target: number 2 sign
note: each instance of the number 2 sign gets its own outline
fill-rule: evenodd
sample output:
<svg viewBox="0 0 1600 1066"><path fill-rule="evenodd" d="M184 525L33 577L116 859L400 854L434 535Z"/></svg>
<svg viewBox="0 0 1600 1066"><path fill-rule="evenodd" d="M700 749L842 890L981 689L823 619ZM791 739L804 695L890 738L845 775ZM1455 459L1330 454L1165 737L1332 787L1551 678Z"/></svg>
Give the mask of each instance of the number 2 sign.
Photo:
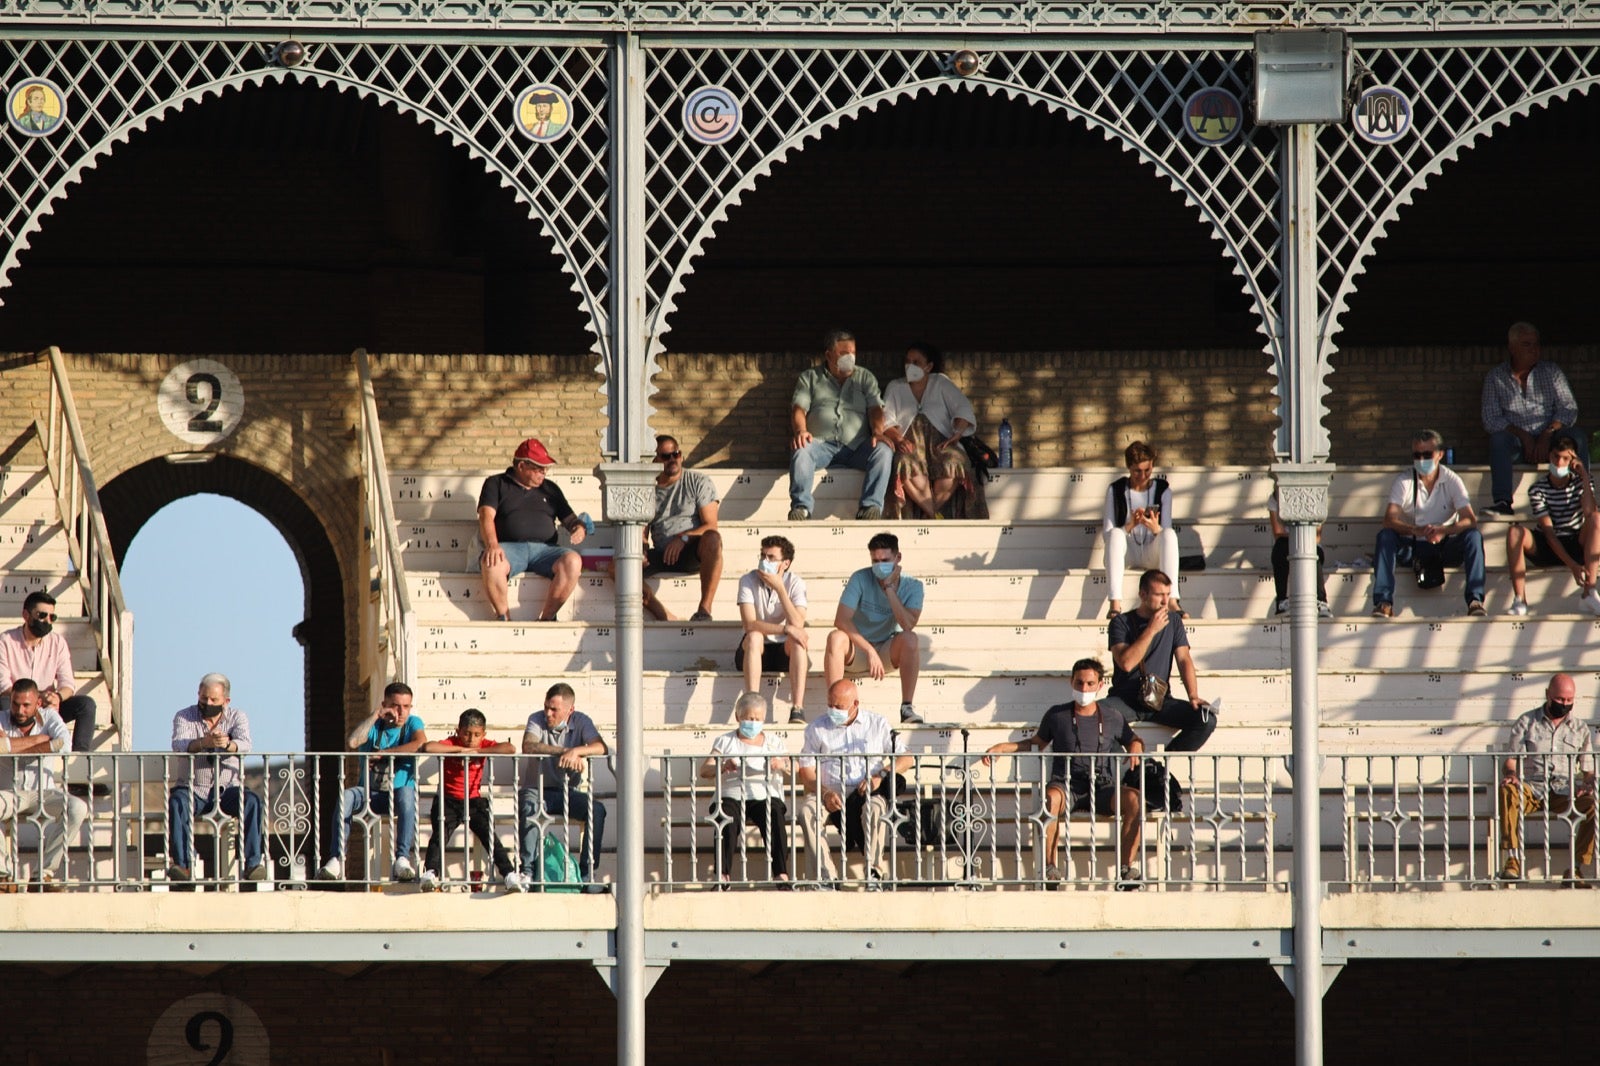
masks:
<svg viewBox="0 0 1600 1066"><path fill-rule="evenodd" d="M241 419L244 405L243 389L236 375L226 366L211 359L195 359L176 366L164 379L158 391L157 404L162 421L175 436L190 445L207 445L224 439L236 429Z"/></svg>
<svg viewBox="0 0 1600 1066"><path fill-rule="evenodd" d="M249 1006L234 997L212 993L203 993L184 998L167 1009L152 1028L147 1048L146 1062L151 1066L269 1066L270 1049L266 1030L259 1017Z"/></svg>

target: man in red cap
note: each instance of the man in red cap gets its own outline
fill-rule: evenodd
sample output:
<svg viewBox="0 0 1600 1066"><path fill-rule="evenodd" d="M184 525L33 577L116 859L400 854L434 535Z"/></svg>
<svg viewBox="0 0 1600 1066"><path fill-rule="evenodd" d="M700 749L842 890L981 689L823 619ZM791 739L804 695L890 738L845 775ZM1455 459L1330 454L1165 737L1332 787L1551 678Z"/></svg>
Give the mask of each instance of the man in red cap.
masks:
<svg viewBox="0 0 1600 1066"><path fill-rule="evenodd" d="M510 573L532 572L551 580L539 620L552 622L576 586L582 563L577 552L557 544L557 522L567 529L571 545L581 544L587 532L556 483L547 479L548 469L556 463L539 440L531 437L519 446L507 471L485 479L478 501L479 532L484 547L480 564L486 595L497 620L510 621L507 584Z"/></svg>

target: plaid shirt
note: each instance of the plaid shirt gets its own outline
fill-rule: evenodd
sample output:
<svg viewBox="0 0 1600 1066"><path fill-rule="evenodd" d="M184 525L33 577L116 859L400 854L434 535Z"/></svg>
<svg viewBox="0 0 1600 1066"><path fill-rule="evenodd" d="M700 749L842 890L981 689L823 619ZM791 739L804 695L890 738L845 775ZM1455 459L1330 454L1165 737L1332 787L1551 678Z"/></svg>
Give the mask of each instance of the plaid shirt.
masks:
<svg viewBox="0 0 1600 1066"><path fill-rule="evenodd" d="M1508 753L1520 759L1522 780L1541 798L1548 791L1561 795L1570 795L1572 791L1572 773L1587 774L1594 771L1592 733L1589 726L1579 721L1575 712L1568 714L1558 725L1550 720L1542 705L1522 715L1512 724Z"/></svg>
<svg viewBox="0 0 1600 1066"><path fill-rule="evenodd" d="M1571 427L1577 420L1578 408L1567 378L1558 366L1548 361L1537 362L1530 372L1525 390L1515 379L1509 360L1489 372L1484 381L1481 402L1482 423L1487 432L1492 433L1514 426L1537 436L1553 421L1559 421L1563 427Z"/></svg>

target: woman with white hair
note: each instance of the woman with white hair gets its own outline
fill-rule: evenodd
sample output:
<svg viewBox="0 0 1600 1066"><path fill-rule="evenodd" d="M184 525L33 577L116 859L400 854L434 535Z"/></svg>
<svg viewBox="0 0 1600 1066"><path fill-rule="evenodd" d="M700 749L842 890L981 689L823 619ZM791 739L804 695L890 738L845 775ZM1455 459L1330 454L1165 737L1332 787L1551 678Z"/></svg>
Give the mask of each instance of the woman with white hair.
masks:
<svg viewBox="0 0 1600 1066"><path fill-rule="evenodd" d="M734 705L735 730L718 737L713 743L713 755L701 766L700 777L718 781L710 812L719 822L717 866L720 882L731 882L735 856L740 857L740 881L772 880L788 884L788 857L787 808L783 801L783 778L791 770L783 736L765 733L763 727L767 712L766 698L758 692L743 692ZM752 873L740 844L745 824L755 824L766 845L769 869L767 877Z"/></svg>

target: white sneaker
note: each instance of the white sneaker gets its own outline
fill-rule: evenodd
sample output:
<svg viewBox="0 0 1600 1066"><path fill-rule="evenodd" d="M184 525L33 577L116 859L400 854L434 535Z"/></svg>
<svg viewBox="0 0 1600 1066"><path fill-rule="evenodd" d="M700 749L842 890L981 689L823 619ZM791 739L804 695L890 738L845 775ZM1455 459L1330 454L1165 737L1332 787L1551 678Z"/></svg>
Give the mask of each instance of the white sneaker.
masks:
<svg viewBox="0 0 1600 1066"><path fill-rule="evenodd" d="M1273 612L1274 616L1280 616L1288 613L1290 608L1289 605L1289 600L1285 598L1276 601Z"/></svg>
<svg viewBox="0 0 1600 1066"><path fill-rule="evenodd" d="M411 861L403 855L395 859L392 865L392 876L396 881L407 882L416 880L417 872Z"/></svg>
<svg viewBox="0 0 1600 1066"><path fill-rule="evenodd" d="M321 868L318 874L319 878L325 880L339 880L343 878L342 859L335 857L328 860Z"/></svg>
<svg viewBox="0 0 1600 1066"><path fill-rule="evenodd" d="M526 879L514 870L505 874L502 880L504 887L509 891L524 892L528 891L528 885Z"/></svg>
<svg viewBox="0 0 1600 1066"><path fill-rule="evenodd" d="M419 879L419 886L422 891L429 892L438 891L440 887L440 881L438 876L433 870L423 870Z"/></svg>
<svg viewBox="0 0 1600 1066"><path fill-rule="evenodd" d="M1529 610L1527 603L1521 599L1514 599L1507 613L1513 616L1528 616Z"/></svg>
<svg viewBox="0 0 1600 1066"><path fill-rule="evenodd" d="M1333 618L1333 613L1329 604L1325 602L1318 601L1317 611L1319 618L1328 619Z"/></svg>
<svg viewBox="0 0 1600 1066"><path fill-rule="evenodd" d="M1585 609L1593 615L1600 616L1600 588L1593 588L1582 598L1581 602Z"/></svg>

